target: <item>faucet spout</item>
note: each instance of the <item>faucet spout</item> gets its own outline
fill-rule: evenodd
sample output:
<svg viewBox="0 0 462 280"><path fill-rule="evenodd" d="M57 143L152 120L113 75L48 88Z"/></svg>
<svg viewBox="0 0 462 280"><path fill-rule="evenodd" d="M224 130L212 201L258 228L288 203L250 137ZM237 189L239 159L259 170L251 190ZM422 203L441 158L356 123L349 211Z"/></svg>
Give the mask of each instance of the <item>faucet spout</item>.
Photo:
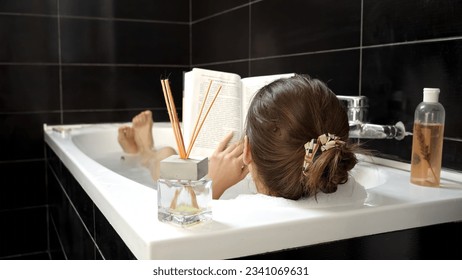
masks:
<svg viewBox="0 0 462 280"><path fill-rule="evenodd" d="M384 125L372 124L367 122L368 104L368 100L366 96L347 96L337 95L337 98L343 103L348 116L350 126L349 137L352 138L375 139L393 139L402 140L406 135L404 124L400 121L394 125Z"/></svg>
<svg viewBox="0 0 462 280"><path fill-rule="evenodd" d="M391 139L402 140L406 135L405 131L405 127L402 122L398 122L394 125L381 125L366 123L350 123L350 127L349 136L351 138L374 139Z"/></svg>

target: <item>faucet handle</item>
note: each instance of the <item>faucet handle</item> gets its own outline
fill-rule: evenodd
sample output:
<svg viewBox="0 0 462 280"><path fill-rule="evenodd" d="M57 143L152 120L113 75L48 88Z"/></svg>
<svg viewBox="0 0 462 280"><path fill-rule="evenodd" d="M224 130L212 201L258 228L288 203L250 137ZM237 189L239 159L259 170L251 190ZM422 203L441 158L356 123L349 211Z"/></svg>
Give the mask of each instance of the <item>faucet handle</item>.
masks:
<svg viewBox="0 0 462 280"><path fill-rule="evenodd" d="M344 104L348 117L350 125L355 124L366 123L367 121L369 104L368 103L368 98L365 96L351 96L337 95L337 98Z"/></svg>
<svg viewBox="0 0 462 280"><path fill-rule="evenodd" d="M353 96L337 95L337 98L342 101L343 101L346 106L346 108L364 108L369 107L368 100L369 99L365 96Z"/></svg>

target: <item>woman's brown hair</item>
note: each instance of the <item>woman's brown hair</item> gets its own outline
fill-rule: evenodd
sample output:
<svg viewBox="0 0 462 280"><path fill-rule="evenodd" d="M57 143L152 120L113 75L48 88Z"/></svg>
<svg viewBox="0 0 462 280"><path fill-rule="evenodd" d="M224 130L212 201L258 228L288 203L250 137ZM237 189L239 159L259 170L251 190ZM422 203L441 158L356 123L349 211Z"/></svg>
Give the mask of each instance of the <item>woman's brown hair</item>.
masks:
<svg viewBox="0 0 462 280"><path fill-rule="evenodd" d="M347 113L336 96L322 81L303 75L295 75L294 77L279 79L269 84L258 91L252 101L248 113L246 123L246 134L249 140L249 144L257 178L265 185L270 195L294 199L315 195L320 191L327 193L335 192L339 184L345 183L348 179L348 173L356 164L355 146L348 142L349 127ZM340 138L345 143L323 152L319 150L305 172L302 172L305 156L304 144L312 139L317 139L321 134L330 133Z"/></svg>

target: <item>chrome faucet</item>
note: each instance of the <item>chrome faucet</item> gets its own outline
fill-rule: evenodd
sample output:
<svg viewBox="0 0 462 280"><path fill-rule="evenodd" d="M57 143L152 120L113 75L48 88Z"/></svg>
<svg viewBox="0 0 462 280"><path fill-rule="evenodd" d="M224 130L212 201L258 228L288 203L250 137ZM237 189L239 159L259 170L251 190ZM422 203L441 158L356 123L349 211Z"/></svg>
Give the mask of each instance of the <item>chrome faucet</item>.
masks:
<svg viewBox="0 0 462 280"><path fill-rule="evenodd" d="M366 96L347 96L337 95L337 97L344 105L348 115L349 125L350 126L349 137L352 138L379 139L394 139L401 140L406 136L404 124L402 122L398 122L394 125L383 125L371 124L367 122L368 108L368 100Z"/></svg>

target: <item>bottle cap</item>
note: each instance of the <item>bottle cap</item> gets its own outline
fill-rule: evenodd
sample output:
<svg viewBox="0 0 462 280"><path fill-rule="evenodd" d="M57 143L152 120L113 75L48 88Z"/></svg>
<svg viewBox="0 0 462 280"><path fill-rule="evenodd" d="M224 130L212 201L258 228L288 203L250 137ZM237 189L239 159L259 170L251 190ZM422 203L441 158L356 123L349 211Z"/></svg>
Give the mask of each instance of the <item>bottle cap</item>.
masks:
<svg viewBox="0 0 462 280"><path fill-rule="evenodd" d="M438 101L440 90L439 88L424 88L423 91L424 96L423 98L423 102L435 103L439 102Z"/></svg>

